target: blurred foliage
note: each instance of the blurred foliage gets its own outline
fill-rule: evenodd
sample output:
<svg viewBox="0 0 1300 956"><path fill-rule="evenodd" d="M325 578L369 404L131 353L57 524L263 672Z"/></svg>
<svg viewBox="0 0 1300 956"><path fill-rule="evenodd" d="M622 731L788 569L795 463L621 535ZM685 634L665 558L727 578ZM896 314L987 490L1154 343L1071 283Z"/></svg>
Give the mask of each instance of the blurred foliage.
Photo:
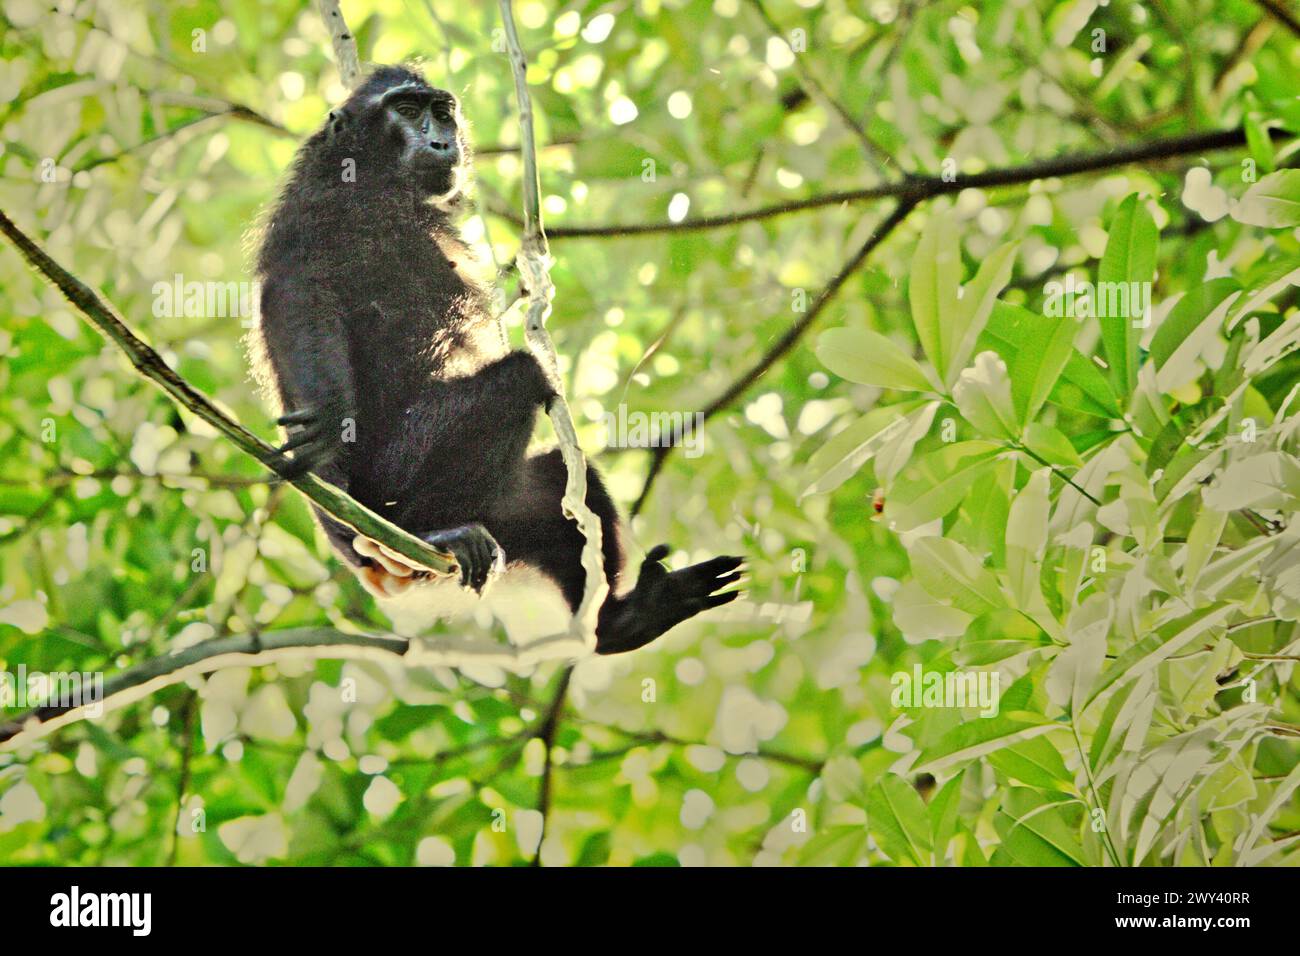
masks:
<svg viewBox="0 0 1300 956"><path fill-rule="evenodd" d="M517 3L537 113L545 211L550 225L668 223L870 186L901 171L963 174L1208 129L1247 128L1248 147L990 190L921 206L839 291L810 335L708 425L706 455L671 455L632 528L639 543L675 542L677 563L739 548L751 557L749 600L624 657L582 661L567 685L557 664L528 675L310 661L224 670L0 756L0 861L12 863L516 864L540 855L544 864L1295 863L1300 828L1295 543L1296 479L1296 185L1288 136L1300 129L1300 39L1254 3L1238 0L908 2L852 0L767 4L778 39L749 0ZM314 3L4 0L0 7L0 206L116 308L189 380L269 439L274 432L245 368L240 320L158 309L158 282L248 280L248 238L297 144L343 96ZM381 634L387 620L328 552L297 495L265 484L256 465L164 399L10 252L0 256L0 669L114 672L210 636L313 625ZM701 410L756 363L882 218L874 204L848 202L717 229L556 241L554 334L588 449L601 448L605 410ZM491 4L381 0L343 5L367 62L420 59L430 80L459 94L479 148L476 214L465 230L486 265L511 261L520 189L512 83ZM1154 279L1152 325L1045 319L1047 282ZM893 704L894 674L996 670L1003 686L999 715ZM610 448L598 458L625 505L642 491L648 453ZM815 86L867 123L870 151ZM970 350L943 337L974 327Z"/></svg>

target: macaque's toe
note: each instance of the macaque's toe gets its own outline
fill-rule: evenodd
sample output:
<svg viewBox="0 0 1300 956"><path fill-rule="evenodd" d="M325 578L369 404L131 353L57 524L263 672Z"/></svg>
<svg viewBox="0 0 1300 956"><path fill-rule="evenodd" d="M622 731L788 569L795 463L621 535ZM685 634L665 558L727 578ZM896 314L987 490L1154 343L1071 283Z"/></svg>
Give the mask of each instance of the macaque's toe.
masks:
<svg viewBox="0 0 1300 956"><path fill-rule="evenodd" d="M372 563L356 568L357 576L365 588L374 596L380 598L389 598L398 596L429 577L428 572L406 563L406 559L380 543L364 536L356 536L353 542L354 550Z"/></svg>
<svg viewBox="0 0 1300 956"><path fill-rule="evenodd" d="M405 557L400 555L378 542L363 536L357 536L353 542L353 546L357 553L378 563L388 574L401 578L409 578L419 570L406 563Z"/></svg>
<svg viewBox="0 0 1300 956"><path fill-rule="evenodd" d="M364 587L374 596L378 598L392 598L404 593L416 584L417 580L411 576L401 577L391 574L379 565L368 565L356 569L357 577Z"/></svg>

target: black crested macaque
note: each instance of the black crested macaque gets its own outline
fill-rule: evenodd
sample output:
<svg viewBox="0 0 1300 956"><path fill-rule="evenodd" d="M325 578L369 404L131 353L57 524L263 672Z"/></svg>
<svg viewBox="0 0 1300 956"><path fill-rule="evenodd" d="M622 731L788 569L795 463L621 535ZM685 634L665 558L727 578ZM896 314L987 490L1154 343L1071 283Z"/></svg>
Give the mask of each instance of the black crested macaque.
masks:
<svg viewBox="0 0 1300 956"><path fill-rule="evenodd" d="M528 351L511 351L490 309L489 295L463 269L466 251L454 219L470 163L457 99L404 67L378 68L299 150L280 198L266 221L256 264L261 288L260 320L251 337L255 372L280 406L286 435L279 472L289 478L311 470L406 530L455 555L460 570L459 596L480 596L493 570L526 571L556 587L571 611L580 603L585 577L580 558L585 538L560 511L567 471L557 448L530 456L527 451L537 414L555 393L546 373ZM635 650L696 613L735 600L743 559L723 556L671 573L660 563L670 550L663 544L648 552L634 589L619 589L625 558L619 516L595 468L589 466L587 503L602 521L604 564L611 591L598 616L598 652L606 654ZM331 544L376 596L389 597L435 588L430 575L316 510Z"/></svg>

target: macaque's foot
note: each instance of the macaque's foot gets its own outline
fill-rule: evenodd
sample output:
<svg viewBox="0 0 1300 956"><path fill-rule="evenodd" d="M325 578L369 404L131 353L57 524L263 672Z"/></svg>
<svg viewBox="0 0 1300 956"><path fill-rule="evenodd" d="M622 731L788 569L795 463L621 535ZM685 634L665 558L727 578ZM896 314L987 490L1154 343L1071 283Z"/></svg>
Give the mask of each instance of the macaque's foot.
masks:
<svg viewBox="0 0 1300 956"><path fill-rule="evenodd" d="M460 585L481 593L492 572L504 570L505 554L490 533L480 524L475 523L423 535L422 539L435 548L450 552L455 558L460 571Z"/></svg>
<svg viewBox="0 0 1300 956"><path fill-rule="evenodd" d="M491 573L504 569L504 553L483 525L472 524L424 535L422 539L432 547L452 554L457 564L460 584L481 593ZM395 552L381 543L363 535L353 539L353 548L361 557L369 559L369 563L356 569L359 580L375 597L390 598L403 594L412 587L439 577L435 573L410 563L408 558Z"/></svg>
<svg viewBox="0 0 1300 956"><path fill-rule="evenodd" d="M667 545L659 545L651 550L642 564L635 589L621 598L610 598L602 608L597 628L597 652L603 654L622 653L645 645L676 625L705 610L727 604L741 596L742 590L724 590L742 579L744 557L722 556L670 573L660 562L670 553Z"/></svg>
<svg viewBox="0 0 1300 956"><path fill-rule="evenodd" d="M429 571L414 567L407 563L407 559L375 540L359 535L353 539L353 547L357 554L369 559L370 563L357 568L356 573L362 585L376 597L387 598L398 596L429 577Z"/></svg>

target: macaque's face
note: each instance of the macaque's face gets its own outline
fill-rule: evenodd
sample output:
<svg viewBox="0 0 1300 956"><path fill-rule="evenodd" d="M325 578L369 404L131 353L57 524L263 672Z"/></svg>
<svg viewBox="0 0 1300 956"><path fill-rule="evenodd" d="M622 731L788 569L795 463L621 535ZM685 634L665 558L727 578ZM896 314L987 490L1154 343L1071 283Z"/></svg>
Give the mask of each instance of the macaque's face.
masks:
<svg viewBox="0 0 1300 956"><path fill-rule="evenodd" d="M447 198L460 190L464 167L465 153L458 103L451 93L413 82L396 86L379 95L376 105L385 126L384 141L395 151L395 159L415 181L421 190L431 197Z"/></svg>

